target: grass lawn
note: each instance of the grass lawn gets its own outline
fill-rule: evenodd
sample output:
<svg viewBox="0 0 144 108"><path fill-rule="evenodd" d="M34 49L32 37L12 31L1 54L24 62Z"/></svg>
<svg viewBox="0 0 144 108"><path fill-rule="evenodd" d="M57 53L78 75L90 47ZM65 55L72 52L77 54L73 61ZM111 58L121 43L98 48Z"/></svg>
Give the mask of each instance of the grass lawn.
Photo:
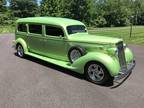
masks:
<svg viewBox="0 0 144 108"><path fill-rule="evenodd" d="M0 33L13 33L15 30L14 26L9 26L11 25L7 26L4 26L0 25Z"/></svg>
<svg viewBox="0 0 144 108"><path fill-rule="evenodd" d="M132 35L131 39L129 36L130 34L130 27L120 27L104 28L89 28L89 33L92 34L96 35L107 36L114 37L123 38L126 43L133 44L139 44L143 45L142 44L144 45L144 26L133 26ZM14 33L14 27L12 26L0 26L0 33Z"/></svg>
<svg viewBox="0 0 144 108"><path fill-rule="evenodd" d="M104 28L91 28L89 29L89 33L92 34L106 36L114 37L123 38L126 43L133 44L143 44L144 46L144 26L133 26L132 32L132 36L130 39L130 27L120 27Z"/></svg>

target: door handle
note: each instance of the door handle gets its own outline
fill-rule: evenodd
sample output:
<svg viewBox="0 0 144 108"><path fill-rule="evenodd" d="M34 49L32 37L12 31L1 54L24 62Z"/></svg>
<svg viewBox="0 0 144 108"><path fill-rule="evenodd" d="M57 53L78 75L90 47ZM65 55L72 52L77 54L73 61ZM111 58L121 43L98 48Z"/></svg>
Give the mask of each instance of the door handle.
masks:
<svg viewBox="0 0 144 108"><path fill-rule="evenodd" d="M47 42L46 41L48 40L44 39L39 39L39 41Z"/></svg>

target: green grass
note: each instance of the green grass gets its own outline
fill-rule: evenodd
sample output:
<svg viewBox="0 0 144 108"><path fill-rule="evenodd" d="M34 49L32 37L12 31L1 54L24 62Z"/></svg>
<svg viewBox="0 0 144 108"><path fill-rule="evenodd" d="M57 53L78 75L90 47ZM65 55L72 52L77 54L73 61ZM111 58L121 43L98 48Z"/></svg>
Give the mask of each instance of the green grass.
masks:
<svg viewBox="0 0 144 108"><path fill-rule="evenodd" d="M104 28L90 28L89 31L90 34L98 35L107 36L114 37L123 38L126 43L133 44L143 44L144 46L144 26L133 26L132 32L132 36L130 39L130 27L120 27Z"/></svg>
<svg viewBox="0 0 144 108"><path fill-rule="evenodd" d="M8 25L10 26L3 25L5 26L0 25L0 33L13 33L15 30L14 26Z"/></svg>

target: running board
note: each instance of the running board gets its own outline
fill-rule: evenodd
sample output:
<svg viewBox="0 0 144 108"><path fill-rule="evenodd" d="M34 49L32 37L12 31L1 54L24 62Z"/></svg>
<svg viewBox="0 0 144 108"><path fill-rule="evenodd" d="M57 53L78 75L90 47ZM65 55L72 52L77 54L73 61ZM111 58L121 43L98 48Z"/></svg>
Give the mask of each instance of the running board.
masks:
<svg viewBox="0 0 144 108"><path fill-rule="evenodd" d="M66 68L71 70L75 70L77 68L70 66L72 65L68 62L57 60L47 57L46 57L36 54L28 52L25 54L28 55L42 60L56 65Z"/></svg>

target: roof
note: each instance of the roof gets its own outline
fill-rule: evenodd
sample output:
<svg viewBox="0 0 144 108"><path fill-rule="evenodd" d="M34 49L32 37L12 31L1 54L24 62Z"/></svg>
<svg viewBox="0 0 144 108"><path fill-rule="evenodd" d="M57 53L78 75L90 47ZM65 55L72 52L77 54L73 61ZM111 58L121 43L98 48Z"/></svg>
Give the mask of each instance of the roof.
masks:
<svg viewBox="0 0 144 108"><path fill-rule="evenodd" d="M17 23L34 23L47 24L51 24L63 26L74 25L85 25L81 22L76 20L66 18L54 17L30 17L26 18L22 18L17 20Z"/></svg>

